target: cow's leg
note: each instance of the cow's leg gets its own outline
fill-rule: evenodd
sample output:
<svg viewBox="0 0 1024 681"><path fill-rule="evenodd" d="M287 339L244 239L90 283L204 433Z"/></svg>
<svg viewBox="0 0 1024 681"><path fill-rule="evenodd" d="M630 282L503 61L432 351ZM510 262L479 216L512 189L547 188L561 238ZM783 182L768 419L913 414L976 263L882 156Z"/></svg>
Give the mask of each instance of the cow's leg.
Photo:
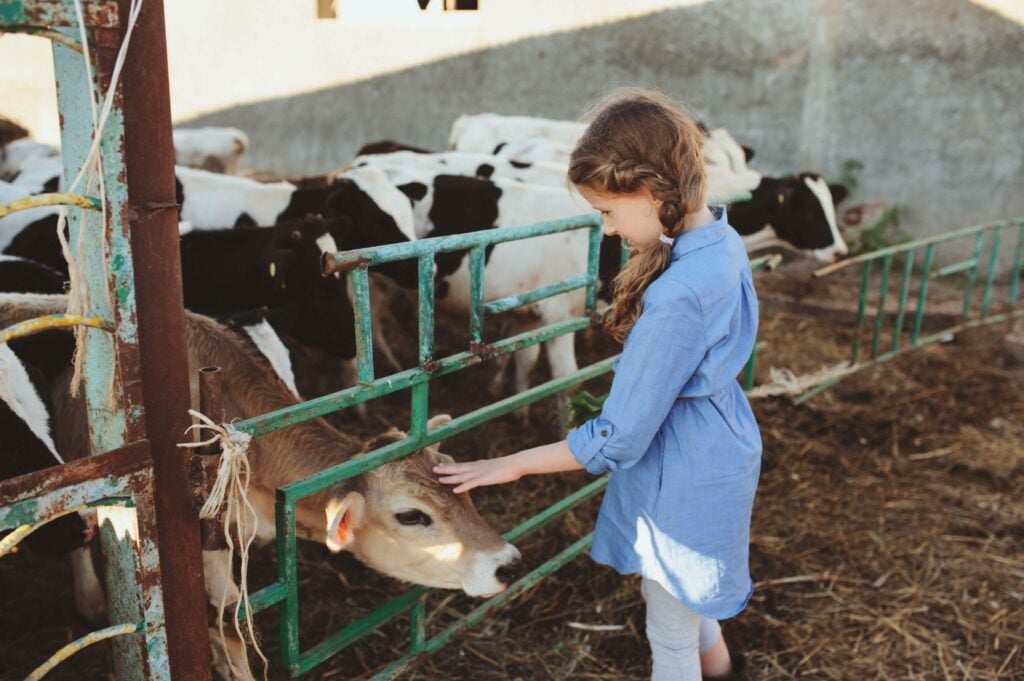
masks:
<svg viewBox="0 0 1024 681"><path fill-rule="evenodd" d="M106 601L102 584L96 571L92 556L90 544L70 552L73 574L73 590L76 611L88 622L93 625L99 625L107 621L107 614Z"/></svg>
<svg viewBox="0 0 1024 681"><path fill-rule="evenodd" d="M341 365L342 382L345 387L350 387L358 384L358 372L356 358L350 359L341 359ZM360 421L366 422L368 419L367 403L361 403L354 406L354 409Z"/></svg>
<svg viewBox="0 0 1024 681"><path fill-rule="evenodd" d="M537 365L540 355L540 345L532 345L514 353L514 366L515 370L514 381L515 393L522 393L530 387L529 378L532 371ZM529 404L518 410L517 414L524 425L529 422Z"/></svg>
<svg viewBox="0 0 1024 681"><path fill-rule="evenodd" d="M249 665L246 647L231 623L223 623L223 637L218 627L209 627L209 634L214 671L225 681L255 681ZM237 602L241 597L241 593L232 576L231 567L231 555L229 549L203 550L204 579L206 592L209 602L214 605L220 616L220 603L230 605Z"/></svg>
<svg viewBox="0 0 1024 681"><path fill-rule="evenodd" d="M370 307L372 334L374 349L380 352L381 357L394 373L402 369L401 365L394 352L384 332L388 324L386 318L391 316L388 307L394 286L381 277L372 277L370 291Z"/></svg>
<svg viewBox="0 0 1024 681"><path fill-rule="evenodd" d="M509 354L504 354L492 360L492 364L494 371L492 378L488 386L488 391L492 396L497 397L503 395L506 385L506 381L507 369L509 362L513 357Z"/></svg>
<svg viewBox="0 0 1024 681"><path fill-rule="evenodd" d="M559 336L545 343L545 351L550 367L552 378L557 379L571 374L577 371L578 367L575 355L574 338L575 334L569 334ZM559 417L559 421L563 436L568 430L568 417L569 399L563 390L557 394L556 401Z"/></svg>

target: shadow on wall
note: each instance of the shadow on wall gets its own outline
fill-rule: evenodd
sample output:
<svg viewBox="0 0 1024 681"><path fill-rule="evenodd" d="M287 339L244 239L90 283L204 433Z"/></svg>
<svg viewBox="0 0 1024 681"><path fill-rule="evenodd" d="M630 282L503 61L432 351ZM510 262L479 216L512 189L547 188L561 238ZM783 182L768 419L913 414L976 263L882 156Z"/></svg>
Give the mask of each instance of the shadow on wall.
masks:
<svg viewBox="0 0 1024 681"><path fill-rule="evenodd" d="M222 110L178 125L231 125L244 129L252 139L249 167L281 174L316 174L347 164L364 142L386 138L429 148L445 149L450 124L459 114L489 111L574 120L587 102L611 86L628 83L652 84L686 101L712 126L723 126L758 153L753 165L766 174L815 169L836 176L845 159L857 159L865 165L855 200L881 198L903 206L903 226L915 236L1024 213L1024 136L1024 26L965 0L940 0L894 4L881 0L766 0L716 0L607 24L522 40L508 45L446 59L364 81Z"/></svg>

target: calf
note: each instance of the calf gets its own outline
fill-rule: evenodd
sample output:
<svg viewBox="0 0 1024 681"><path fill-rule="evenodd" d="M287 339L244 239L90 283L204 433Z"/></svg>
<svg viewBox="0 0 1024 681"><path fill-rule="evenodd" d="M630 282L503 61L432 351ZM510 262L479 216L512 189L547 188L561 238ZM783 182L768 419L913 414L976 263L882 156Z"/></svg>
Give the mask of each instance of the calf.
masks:
<svg viewBox="0 0 1024 681"><path fill-rule="evenodd" d="M548 162L525 163L494 155L470 152L453 151L434 153L415 153L408 151L400 151L391 153L357 156L353 163L356 168L366 167L377 168L389 173L392 182L402 183L394 175L410 169L415 173L428 171L439 174L459 175L489 179L494 177L554 188L565 188L567 181L567 168L564 164Z"/></svg>
<svg viewBox="0 0 1024 681"><path fill-rule="evenodd" d="M175 155L175 163L180 166L184 166L233 175L238 173L241 159L249 147L249 138L243 131L228 127L204 127L195 129L174 128L173 133L173 140Z"/></svg>
<svg viewBox="0 0 1024 681"><path fill-rule="evenodd" d="M458 117L453 123L449 138L449 148L456 150L494 153L494 149L504 141L530 138L554 142L572 148L586 129L586 124L573 121L556 120L525 116L511 116L488 113L471 115L465 114Z"/></svg>
<svg viewBox="0 0 1024 681"><path fill-rule="evenodd" d="M296 507L296 527L301 538L324 544L332 551L348 550L370 567L396 579L440 588L459 589L472 596L488 596L505 590L520 554L480 517L467 494L455 495L432 474L433 464L452 460L434 445L299 501ZM249 498L257 513L256 534L261 542L275 538L274 510L275 489L362 455L368 450L405 436L393 429L365 444L336 430L323 419L316 419L254 438L247 454L252 474ZM211 319L191 313L186 314L186 341L193 384L193 404L197 403L197 370L205 365L222 367L225 420L244 419L296 404L295 398L249 346ZM57 379L53 392L62 420L55 424L57 450L72 459L87 455L84 404L68 397L69 369ZM0 296L0 326L65 309L67 300L60 296ZM223 551L204 552L208 597L216 604L226 588L230 599L239 597L226 569L227 557ZM252 678L240 641L232 640L227 651L218 650L218 673L233 679L227 660L243 679ZM432 430L450 418L439 415L428 424ZM220 636L211 631L211 641L217 646Z"/></svg>

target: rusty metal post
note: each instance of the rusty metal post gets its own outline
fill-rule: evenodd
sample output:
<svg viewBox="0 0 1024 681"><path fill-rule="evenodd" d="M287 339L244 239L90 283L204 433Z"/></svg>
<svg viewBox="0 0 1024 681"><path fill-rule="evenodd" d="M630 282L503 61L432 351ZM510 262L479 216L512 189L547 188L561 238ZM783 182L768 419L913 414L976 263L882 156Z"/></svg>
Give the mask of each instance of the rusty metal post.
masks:
<svg viewBox="0 0 1024 681"><path fill-rule="evenodd" d="M221 367L210 366L199 369L199 389L200 411L216 423L221 423L225 419L222 398ZM219 468L221 449L218 443L213 444L197 449L192 461L193 470L198 470L201 481L200 492L197 498L197 509L204 503ZM220 550L228 548L223 520L223 516L219 514L216 518L200 520L202 550Z"/></svg>
<svg viewBox="0 0 1024 681"><path fill-rule="evenodd" d="M148 0L143 4L132 38L122 76L126 164L137 303L139 341L147 431L154 465L156 511L171 677L178 681L210 680L210 659L199 530L189 478L189 453L177 446L189 424L190 393L180 266L166 44L162 0ZM129 2L119 2L122 31L128 22Z"/></svg>

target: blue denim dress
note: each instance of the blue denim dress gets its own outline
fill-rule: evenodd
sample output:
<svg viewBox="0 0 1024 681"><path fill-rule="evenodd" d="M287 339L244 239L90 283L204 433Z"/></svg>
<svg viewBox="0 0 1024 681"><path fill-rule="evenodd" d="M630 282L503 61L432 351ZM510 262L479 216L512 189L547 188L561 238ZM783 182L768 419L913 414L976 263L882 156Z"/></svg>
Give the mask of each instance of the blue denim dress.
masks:
<svg viewBox="0 0 1024 681"><path fill-rule="evenodd" d="M656 581L683 603L706 618L723 619L741 612L753 591L748 562L751 511L760 470L761 438L755 419L737 378L753 349L758 323L757 301L747 255L740 237L728 224L724 207L714 206L716 222L682 233L673 242L670 265L644 292L642 310L614 366L615 376L601 414L570 433L567 441L575 457L592 474L611 473L596 525L590 557L625 574L637 573Z"/></svg>

